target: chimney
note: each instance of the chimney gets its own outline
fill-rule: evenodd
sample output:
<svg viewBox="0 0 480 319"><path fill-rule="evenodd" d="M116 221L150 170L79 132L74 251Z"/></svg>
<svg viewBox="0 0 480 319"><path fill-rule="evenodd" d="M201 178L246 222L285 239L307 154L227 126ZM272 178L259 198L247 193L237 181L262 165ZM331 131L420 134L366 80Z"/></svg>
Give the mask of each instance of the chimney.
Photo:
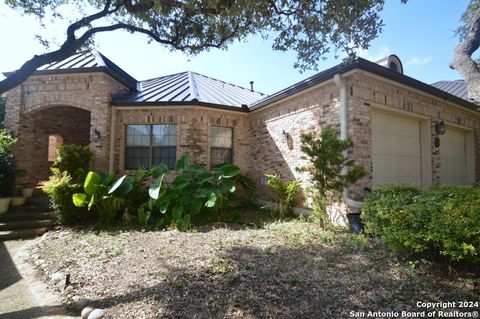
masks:
<svg viewBox="0 0 480 319"><path fill-rule="evenodd" d="M250 89L253 93L254 89L253 86L254 82L255 81L251 81L249 82L250 84Z"/></svg>

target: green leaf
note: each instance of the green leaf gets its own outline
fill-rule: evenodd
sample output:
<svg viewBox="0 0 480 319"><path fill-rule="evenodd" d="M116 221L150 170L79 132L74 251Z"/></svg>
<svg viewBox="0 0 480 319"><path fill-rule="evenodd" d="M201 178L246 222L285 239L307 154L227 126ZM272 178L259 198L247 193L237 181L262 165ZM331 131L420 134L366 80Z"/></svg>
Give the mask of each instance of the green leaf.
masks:
<svg viewBox="0 0 480 319"><path fill-rule="evenodd" d="M173 218L177 220L177 221L181 219L182 218L182 214L184 210L184 208L185 207L178 205L173 208L172 213Z"/></svg>
<svg viewBox="0 0 480 319"><path fill-rule="evenodd" d="M87 203L87 195L83 193L75 193L77 194L73 194L72 198L73 202L76 207L84 207Z"/></svg>
<svg viewBox="0 0 480 319"><path fill-rule="evenodd" d="M192 216L194 216L200 213L203 205L202 206L202 201L199 199L193 199L191 203L191 207L190 211Z"/></svg>
<svg viewBox="0 0 480 319"><path fill-rule="evenodd" d="M207 168L206 170L205 166L196 164L190 164L192 165L187 165L184 169L184 170L192 172L199 174L200 173L207 172Z"/></svg>
<svg viewBox="0 0 480 319"><path fill-rule="evenodd" d="M151 215L151 213L150 211L146 211L142 208L141 207L138 211L138 221L141 226L145 228L147 225Z"/></svg>
<svg viewBox="0 0 480 319"><path fill-rule="evenodd" d="M187 214L184 216L178 221L177 222L176 226L179 231L183 231L187 230L190 223L190 220L191 218L189 214Z"/></svg>
<svg viewBox="0 0 480 319"><path fill-rule="evenodd" d="M210 208L215 206L217 198L217 197L215 193L216 192L211 192L206 203L205 202L205 206Z"/></svg>
<svg viewBox="0 0 480 319"><path fill-rule="evenodd" d="M187 155L183 155L180 159L176 161L175 165L175 169L176 171L185 169L186 166L188 161L188 157Z"/></svg>
<svg viewBox="0 0 480 319"><path fill-rule="evenodd" d="M91 196L95 194L98 188L98 184L99 184L101 180L100 175L92 171L89 171L86 177L84 184L84 189L86 194Z"/></svg>
<svg viewBox="0 0 480 319"><path fill-rule="evenodd" d="M165 175L166 174L162 174L158 179L154 181L154 183L149 186L149 196L154 199L158 199Z"/></svg>
<svg viewBox="0 0 480 319"><path fill-rule="evenodd" d="M173 182L172 183L172 187L175 189L182 189L186 187L190 182L192 180L192 176L188 174L182 174L178 176L177 176Z"/></svg>
<svg viewBox="0 0 480 319"><path fill-rule="evenodd" d="M239 174L240 174L240 168L232 164L224 164L226 165L222 165L218 170L220 174L221 174L223 178L231 178Z"/></svg>
<svg viewBox="0 0 480 319"><path fill-rule="evenodd" d="M207 172L203 172L196 175L197 181L200 184L211 181L213 178L213 174L209 173L211 172L205 171Z"/></svg>
<svg viewBox="0 0 480 319"><path fill-rule="evenodd" d="M204 188L200 188L198 189L197 189L193 196L196 198L204 198L209 196L210 192L210 190Z"/></svg>
<svg viewBox="0 0 480 319"><path fill-rule="evenodd" d="M91 210L92 207L95 203L95 194L90 198L90 202L88 204L88 210Z"/></svg>
<svg viewBox="0 0 480 319"><path fill-rule="evenodd" d="M162 164L155 166L152 170L152 176L154 179L158 179L163 175L167 174L168 172L168 167L164 164L162 162Z"/></svg>
<svg viewBox="0 0 480 319"><path fill-rule="evenodd" d="M109 189L108 194L111 194L115 192L115 195L122 197L129 193L133 188L133 185L130 180L126 180L124 179L128 176L124 175L115 182L113 186Z"/></svg>
<svg viewBox="0 0 480 319"><path fill-rule="evenodd" d="M168 200L163 200L158 202L158 208L160 213L165 214L167 210L170 203L170 201Z"/></svg>

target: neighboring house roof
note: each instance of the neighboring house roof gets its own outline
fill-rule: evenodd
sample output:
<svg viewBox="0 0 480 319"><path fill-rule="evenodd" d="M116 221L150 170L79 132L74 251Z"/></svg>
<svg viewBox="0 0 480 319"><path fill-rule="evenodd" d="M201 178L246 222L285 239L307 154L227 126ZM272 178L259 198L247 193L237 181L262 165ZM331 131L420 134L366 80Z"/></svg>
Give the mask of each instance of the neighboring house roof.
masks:
<svg viewBox="0 0 480 319"><path fill-rule="evenodd" d="M456 80L452 81L441 81L433 83L431 85L439 89L456 96L465 100L469 101L469 93L467 87L467 86L464 80Z"/></svg>
<svg viewBox="0 0 480 319"><path fill-rule="evenodd" d="M477 110L478 106L471 102L433 86L420 81L370 61L361 58L357 58L349 62L340 64L310 77L269 96L250 105L248 109L254 110L273 103L314 86L328 80L333 79L335 74L342 74L357 69L363 70L385 78L422 91L433 95L442 99L454 102L462 106L472 110Z"/></svg>
<svg viewBox="0 0 480 319"><path fill-rule="evenodd" d="M42 66L35 71L34 75L66 73L80 73L104 71L118 81L127 87L132 90L136 90L137 88L138 81L113 62L97 51L93 50L89 50L75 54L65 59L58 62L55 62ZM7 76L14 72L3 73Z"/></svg>
<svg viewBox="0 0 480 319"><path fill-rule="evenodd" d="M113 105L127 105L131 106L140 105L178 105L193 104L219 107L243 109L248 111L247 106L264 97L263 93L258 92L193 72L188 71L175 74L147 80L141 82L136 93L113 100Z"/></svg>

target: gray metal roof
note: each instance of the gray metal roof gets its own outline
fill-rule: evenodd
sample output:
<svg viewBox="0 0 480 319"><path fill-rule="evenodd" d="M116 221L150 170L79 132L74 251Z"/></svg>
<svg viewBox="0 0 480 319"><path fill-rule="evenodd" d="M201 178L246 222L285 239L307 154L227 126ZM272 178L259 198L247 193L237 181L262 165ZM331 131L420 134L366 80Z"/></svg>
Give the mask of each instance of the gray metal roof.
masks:
<svg viewBox="0 0 480 319"><path fill-rule="evenodd" d="M167 104L169 105L190 103L218 106L241 108L263 98L265 94L238 86L190 71L175 74L147 80L141 82L136 93L114 100L113 104L118 105L124 105Z"/></svg>
<svg viewBox="0 0 480 319"><path fill-rule="evenodd" d="M464 80L456 80L452 81L442 81L436 82L432 84L431 85L439 89L451 94L468 101L470 100L468 91L467 86Z"/></svg>
<svg viewBox="0 0 480 319"><path fill-rule="evenodd" d="M45 65L37 69L36 74L60 73L65 72L65 73L78 72L89 72L101 70L106 72L132 90L136 90L138 81L102 54L94 50L90 50L75 54L63 60Z"/></svg>

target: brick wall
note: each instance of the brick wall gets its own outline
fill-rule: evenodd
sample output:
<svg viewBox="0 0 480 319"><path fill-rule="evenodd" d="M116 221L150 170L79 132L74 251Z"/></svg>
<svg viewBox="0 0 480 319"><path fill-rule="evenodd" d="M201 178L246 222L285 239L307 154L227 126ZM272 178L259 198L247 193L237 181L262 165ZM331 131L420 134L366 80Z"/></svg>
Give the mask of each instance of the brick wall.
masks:
<svg viewBox="0 0 480 319"><path fill-rule="evenodd" d="M154 108L140 108L130 109L121 109L117 110L115 133L114 169L118 172L125 172L124 168L126 125L131 124L173 124L177 125L177 160L184 154L188 154L192 162L208 166L210 163L210 127L213 125L231 127L233 128L233 161L237 165L244 171L248 170L249 157L247 137L248 135L248 125L247 114L238 112L232 112L208 108L198 107L178 107L170 108L166 107Z"/></svg>
<svg viewBox="0 0 480 319"><path fill-rule="evenodd" d="M94 128L101 132L102 138L97 142L90 143L90 148L95 153L91 166L97 170L104 171L108 169L110 113L111 109L110 104L112 94L116 94L127 91L123 86L104 73L90 73L86 74L54 75L33 76L19 86L7 92L5 125L7 129L16 133L20 141L16 148L17 165L26 170L27 176L32 176L33 181L43 178L48 171L44 145L48 145L48 135L52 128L58 134L64 138L64 142L77 141L87 145L90 141L86 134L82 133L82 138L75 137L74 128L88 132L88 137L92 136ZM65 112L64 107L71 107L79 109L79 113L70 108ZM78 123L87 119L88 123Z"/></svg>

